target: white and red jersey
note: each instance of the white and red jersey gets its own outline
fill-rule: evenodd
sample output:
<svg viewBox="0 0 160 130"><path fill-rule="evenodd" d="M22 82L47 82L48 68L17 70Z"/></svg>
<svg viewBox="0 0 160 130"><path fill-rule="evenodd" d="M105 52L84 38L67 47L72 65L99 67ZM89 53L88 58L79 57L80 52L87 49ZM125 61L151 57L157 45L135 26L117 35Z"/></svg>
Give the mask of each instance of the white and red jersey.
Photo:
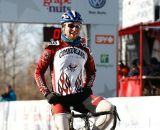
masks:
<svg viewBox="0 0 160 130"><path fill-rule="evenodd" d="M90 50L86 46L81 43L75 46L71 46L63 41L56 41L54 45L50 45L46 47L39 60L35 71L35 79L40 90L43 94L46 94L49 90L46 83L44 74L50 65L52 78L53 91L63 96L76 93L82 92L82 88L86 86L93 86L93 84L95 77L96 73L95 64L92 55L90 54Z"/></svg>

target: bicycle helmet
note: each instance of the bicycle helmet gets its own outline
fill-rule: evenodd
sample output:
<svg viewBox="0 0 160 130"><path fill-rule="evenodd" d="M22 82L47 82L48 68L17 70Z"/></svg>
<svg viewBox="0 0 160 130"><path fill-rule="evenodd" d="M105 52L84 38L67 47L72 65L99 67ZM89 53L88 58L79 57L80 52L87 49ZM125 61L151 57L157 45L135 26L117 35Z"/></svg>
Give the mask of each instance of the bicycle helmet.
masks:
<svg viewBox="0 0 160 130"><path fill-rule="evenodd" d="M82 25L82 21L83 21L80 14L77 12L73 10L68 10L68 11L63 14L62 14L60 22L62 24L66 22L80 22Z"/></svg>

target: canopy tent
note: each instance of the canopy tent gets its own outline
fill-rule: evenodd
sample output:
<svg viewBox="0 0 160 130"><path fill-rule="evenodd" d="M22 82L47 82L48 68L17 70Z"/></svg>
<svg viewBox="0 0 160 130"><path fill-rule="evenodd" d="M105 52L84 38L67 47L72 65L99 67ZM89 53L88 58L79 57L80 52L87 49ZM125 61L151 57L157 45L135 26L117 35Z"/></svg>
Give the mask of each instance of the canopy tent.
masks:
<svg viewBox="0 0 160 130"><path fill-rule="evenodd" d="M132 26L127 27L119 30L119 36L127 35L132 34L139 32L140 32L140 28L143 28L144 30L145 27L152 28L159 26L160 26L160 21L156 22L154 22L150 23L152 22L144 23L139 23Z"/></svg>
<svg viewBox="0 0 160 130"><path fill-rule="evenodd" d="M131 35L137 33L139 33L140 39L139 38L140 47L139 58L140 62L139 60L140 66L140 73L139 77L140 81L140 95L142 95L142 81L143 83L142 77L142 73L143 57L143 34L144 30L152 29L153 27L153 29L156 28L160 28L160 21L156 21L158 22L154 22L142 23L143 22L134 25L132 26L127 27L120 30L119 31L119 36L120 38L125 35ZM158 37L160 37L159 35Z"/></svg>

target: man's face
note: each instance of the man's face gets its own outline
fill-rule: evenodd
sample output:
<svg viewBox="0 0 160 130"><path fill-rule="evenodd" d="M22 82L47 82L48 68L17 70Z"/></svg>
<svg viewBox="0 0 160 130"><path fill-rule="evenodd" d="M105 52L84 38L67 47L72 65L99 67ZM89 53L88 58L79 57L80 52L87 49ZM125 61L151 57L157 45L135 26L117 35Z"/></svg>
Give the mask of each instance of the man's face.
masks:
<svg viewBox="0 0 160 130"><path fill-rule="evenodd" d="M72 39L70 40L74 40L78 37L76 36L79 36L81 28L81 23L79 22L66 22L65 24L64 22L63 32L67 38Z"/></svg>

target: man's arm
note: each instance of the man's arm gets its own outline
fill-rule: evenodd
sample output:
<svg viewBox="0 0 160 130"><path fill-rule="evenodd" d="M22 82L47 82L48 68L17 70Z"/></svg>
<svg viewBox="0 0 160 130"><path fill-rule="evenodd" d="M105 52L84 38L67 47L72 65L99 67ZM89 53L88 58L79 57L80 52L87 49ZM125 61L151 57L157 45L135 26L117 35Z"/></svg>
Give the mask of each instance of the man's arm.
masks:
<svg viewBox="0 0 160 130"><path fill-rule="evenodd" d="M92 87L96 76L96 72L95 63L93 57L88 49L88 59L85 66L86 70L86 85L84 86Z"/></svg>
<svg viewBox="0 0 160 130"><path fill-rule="evenodd" d="M47 86L45 78L45 75L44 75L49 65L53 58L53 54L52 50L50 46L46 47L48 48L45 48L44 52L42 54L37 64L34 76L37 84L40 90L43 94L44 96L48 94L50 92L48 87Z"/></svg>

